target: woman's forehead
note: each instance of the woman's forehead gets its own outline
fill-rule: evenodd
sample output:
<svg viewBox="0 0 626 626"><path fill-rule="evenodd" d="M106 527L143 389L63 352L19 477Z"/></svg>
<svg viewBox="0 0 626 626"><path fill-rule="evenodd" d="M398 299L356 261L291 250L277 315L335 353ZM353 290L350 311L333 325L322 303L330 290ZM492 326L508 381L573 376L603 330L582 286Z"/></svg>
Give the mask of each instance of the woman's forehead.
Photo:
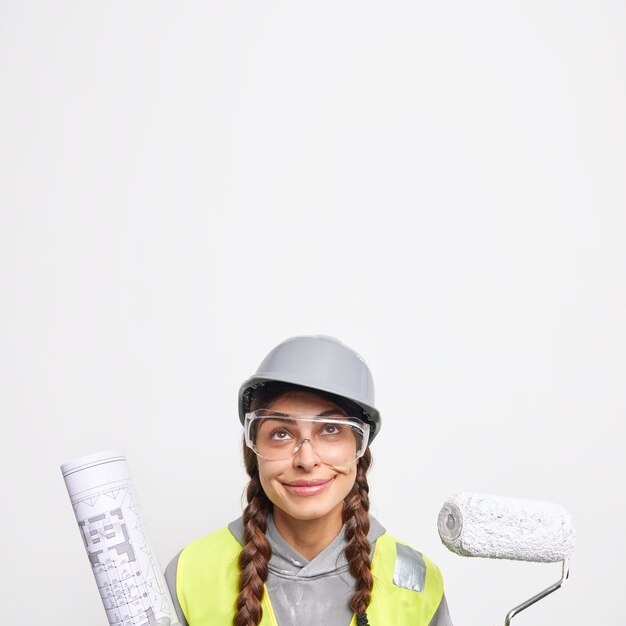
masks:
<svg viewBox="0 0 626 626"><path fill-rule="evenodd" d="M289 414L314 415L338 415L347 416L346 412L340 407L328 399L316 393L303 390L291 390L282 393L272 399L266 408L273 411Z"/></svg>

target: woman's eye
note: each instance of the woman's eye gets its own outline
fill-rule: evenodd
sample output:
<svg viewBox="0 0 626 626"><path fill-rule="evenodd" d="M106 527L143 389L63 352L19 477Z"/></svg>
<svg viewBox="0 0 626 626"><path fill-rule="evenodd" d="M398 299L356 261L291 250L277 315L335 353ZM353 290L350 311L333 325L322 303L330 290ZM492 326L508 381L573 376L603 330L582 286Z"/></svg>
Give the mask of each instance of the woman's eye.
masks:
<svg viewBox="0 0 626 626"><path fill-rule="evenodd" d="M282 430L277 430L272 433L270 437L272 440L279 441L283 441L288 440L292 437L291 436L289 432L281 429Z"/></svg>
<svg viewBox="0 0 626 626"><path fill-rule="evenodd" d="M323 434L330 435L334 435L339 433L341 429L339 425L333 424L328 424L324 427L323 432Z"/></svg>

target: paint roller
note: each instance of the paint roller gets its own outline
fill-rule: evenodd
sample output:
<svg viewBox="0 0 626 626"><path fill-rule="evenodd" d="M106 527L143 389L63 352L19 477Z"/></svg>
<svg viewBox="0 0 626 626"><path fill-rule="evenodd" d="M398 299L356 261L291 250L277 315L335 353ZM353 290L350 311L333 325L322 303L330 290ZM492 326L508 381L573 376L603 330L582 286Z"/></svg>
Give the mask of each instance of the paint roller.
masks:
<svg viewBox="0 0 626 626"><path fill-rule="evenodd" d="M548 502L472 493L461 493L447 499L439 512L437 525L441 540L448 549L459 555L464 556L551 563L562 562L562 575L560 580L510 611L505 618L505 626L509 626L511 619L517 614L563 586L569 575L569 561L575 538L575 534L570 515L562 506Z"/></svg>

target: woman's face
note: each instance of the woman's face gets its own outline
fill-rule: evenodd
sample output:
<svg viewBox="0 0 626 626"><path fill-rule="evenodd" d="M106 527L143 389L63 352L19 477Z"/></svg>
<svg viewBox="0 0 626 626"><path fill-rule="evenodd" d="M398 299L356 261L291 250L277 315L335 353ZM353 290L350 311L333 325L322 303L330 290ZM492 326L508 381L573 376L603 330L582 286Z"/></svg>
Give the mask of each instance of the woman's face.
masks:
<svg viewBox="0 0 626 626"><path fill-rule="evenodd" d="M326 517L341 516L343 501L352 488L356 478L357 462L342 466L332 466L322 463L314 447L308 442L304 442L292 457L285 460L271 461L258 456L258 467L261 484L270 501L287 516L296 520L312 520ZM346 416L345 411L332 402L312 392L296 390L285 392L274 398L267 408L281 413L317 416L334 409L331 416L341 418Z"/></svg>

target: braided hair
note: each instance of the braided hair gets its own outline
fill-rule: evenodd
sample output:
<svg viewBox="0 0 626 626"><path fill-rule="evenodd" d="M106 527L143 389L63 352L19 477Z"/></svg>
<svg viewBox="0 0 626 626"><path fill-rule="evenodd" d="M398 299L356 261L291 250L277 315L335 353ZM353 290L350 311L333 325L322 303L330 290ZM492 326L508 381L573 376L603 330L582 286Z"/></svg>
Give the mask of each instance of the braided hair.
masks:
<svg viewBox="0 0 626 626"><path fill-rule="evenodd" d="M345 499L342 512L342 519L345 525L345 535L348 542L345 549L346 558L349 564L349 570L356 580L355 592L351 599L350 605L357 617L357 626L364 626L368 624L366 613L367 608L370 602L373 583L370 556L371 545L367 537L370 527L368 512L369 508L369 488L366 475L372 461L371 450L367 448L364 455L359 459L357 466L357 476L352 489Z"/></svg>
<svg viewBox="0 0 626 626"><path fill-rule="evenodd" d="M268 516L273 506L262 489L256 455L243 441L244 464L250 479L246 489L247 504L243 514L244 537L242 550L239 557L239 589L233 626L258 626L263 614L261 603L269 571L268 565L272 552L266 533ZM345 553L350 572L356 581L355 590L349 605L357 616L357 626L368 626L366 611L370 602L373 583L370 556L371 546L367 538L370 526L368 513L369 507L369 488L366 475L372 461L371 451L368 447L357 463L357 475L353 487L344 500L342 511L342 520L345 525L345 535L347 542ZM253 410L268 404L271 399L264 395L253 401Z"/></svg>
<svg viewBox="0 0 626 626"><path fill-rule="evenodd" d="M258 471L258 467L255 453L246 446L245 441L243 446L245 467L250 479L246 491L247 505L244 510L243 519L244 530L243 547L239 557L239 567L240 571L238 596L236 602L236 612L233 622L233 626L258 626L262 617L262 610L261 603L268 574L268 565L272 552L271 546L266 535L268 515L272 509L272 505L262 489Z"/></svg>

